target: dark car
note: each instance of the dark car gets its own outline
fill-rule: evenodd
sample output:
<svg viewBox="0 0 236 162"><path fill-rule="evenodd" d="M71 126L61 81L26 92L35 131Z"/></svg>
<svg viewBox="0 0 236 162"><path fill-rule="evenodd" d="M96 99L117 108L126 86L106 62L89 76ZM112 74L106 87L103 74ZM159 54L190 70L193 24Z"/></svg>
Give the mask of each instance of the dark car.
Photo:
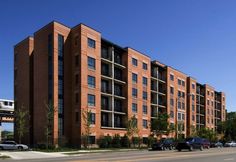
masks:
<svg viewBox="0 0 236 162"><path fill-rule="evenodd" d="M219 142L215 142L217 143L211 143L210 147L215 148L213 147L222 148L223 147L223 143Z"/></svg>
<svg viewBox="0 0 236 162"><path fill-rule="evenodd" d="M174 141L171 139L162 139L162 140L152 145L152 150L168 150L166 149L173 150L174 148Z"/></svg>
<svg viewBox="0 0 236 162"><path fill-rule="evenodd" d="M190 151L194 150L195 149L200 149L202 151L204 147L203 145L202 138L196 137L192 137L194 138L186 138L183 142L179 142L176 147L177 150L180 151L186 149Z"/></svg>
<svg viewBox="0 0 236 162"><path fill-rule="evenodd" d="M210 144L209 140L203 138L202 140L203 148L209 149L210 148Z"/></svg>

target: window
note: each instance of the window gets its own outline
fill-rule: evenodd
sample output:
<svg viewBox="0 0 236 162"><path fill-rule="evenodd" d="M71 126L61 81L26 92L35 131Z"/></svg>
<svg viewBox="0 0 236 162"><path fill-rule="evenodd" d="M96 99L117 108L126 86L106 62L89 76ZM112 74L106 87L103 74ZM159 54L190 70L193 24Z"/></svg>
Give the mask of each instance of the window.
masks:
<svg viewBox="0 0 236 162"><path fill-rule="evenodd" d="M210 95L210 93L208 89L207 91L207 95Z"/></svg>
<svg viewBox="0 0 236 162"><path fill-rule="evenodd" d="M174 81L174 75L172 74L170 74L170 80L173 81Z"/></svg>
<svg viewBox="0 0 236 162"><path fill-rule="evenodd" d="M185 98L185 92L182 92L182 97Z"/></svg>
<svg viewBox="0 0 236 162"><path fill-rule="evenodd" d="M95 59L91 57L88 56L88 68L91 69L95 69Z"/></svg>
<svg viewBox="0 0 236 162"><path fill-rule="evenodd" d="M145 91L143 91L143 99L146 100L147 100L147 92Z"/></svg>
<svg viewBox="0 0 236 162"><path fill-rule="evenodd" d="M95 140L96 142L95 137L96 136L89 136L88 139L88 143L91 144L95 144Z"/></svg>
<svg viewBox="0 0 236 162"><path fill-rule="evenodd" d="M208 99L207 101L207 105L210 105L210 101Z"/></svg>
<svg viewBox="0 0 236 162"><path fill-rule="evenodd" d="M182 120L185 120L185 114L182 114Z"/></svg>
<svg viewBox="0 0 236 162"><path fill-rule="evenodd" d="M178 120L181 120L181 113L178 113Z"/></svg>
<svg viewBox="0 0 236 162"><path fill-rule="evenodd" d="M181 109L181 103L182 102L178 101L178 109Z"/></svg>
<svg viewBox="0 0 236 162"><path fill-rule="evenodd" d="M186 103L182 102L182 107L183 111L185 108L185 104Z"/></svg>
<svg viewBox="0 0 236 162"><path fill-rule="evenodd" d="M173 106L174 106L174 99L172 97L170 100L170 105Z"/></svg>
<svg viewBox="0 0 236 162"><path fill-rule="evenodd" d="M137 104L136 103L132 103L132 111L133 113L137 113Z"/></svg>
<svg viewBox="0 0 236 162"><path fill-rule="evenodd" d="M137 92L138 94L137 90L138 91L136 88L132 88L132 96L136 98L137 98Z"/></svg>
<svg viewBox="0 0 236 162"><path fill-rule="evenodd" d="M192 83L192 89L195 89L195 85L196 84Z"/></svg>
<svg viewBox="0 0 236 162"><path fill-rule="evenodd" d="M196 116L192 115L192 121L195 121L195 117Z"/></svg>
<svg viewBox="0 0 236 162"><path fill-rule="evenodd" d="M174 111L172 109L170 112L170 118L172 118L173 120L174 116Z"/></svg>
<svg viewBox="0 0 236 162"><path fill-rule="evenodd" d="M212 91L211 94L212 98L214 95L214 93Z"/></svg>
<svg viewBox="0 0 236 162"><path fill-rule="evenodd" d="M182 80L178 79L178 85L181 85L181 81Z"/></svg>
<svg viewBox="0 0 236 162"><path fill-rule="evenodd" d="M75 102L78 103L79 101L79 97L78 93L75 93Z"/></svg>
<svg viewBox="0 0 236 162"><path fill-rule="evenodd" d="M132 59L132 65L137 66L138 66L138 63L137 59L133 58Z"/></svg>
<svg viewBox="0 0 236 162"><path fill-rule="evenodd" d="M79 56L77 54L75 57L75 66L77 67L79 64Z"/></svg>
<svg viewBox="0 0 236 162"><path fill-rule="evenodd" d="M79 79L79 75L77 73L75 76L75 85L78 85Z"/></svg>
<svg viewBox="0 0 236 162"><path fill-rule="evenodd" d="M145 77L143 77L143 85L146 86L147 86L148 82L148 79Z"/></svg>
<svg viewBox="0 0 236 162"><path fill-rule="evenodd" d="M95 77L92 76L88 76L88 86L92 88L95 88Z"/></svg>
<svg viewBox="0 0 236 162"><path fill-rule="evenodd" d="M143 69L145 70L149 69L148 68L146 63L143 63Z"/></svg>
<svg viewBox="0 0 236 162"><path fill-rule="evenodd" d="M185 81L182 81L182 86L185 86Z"/></svg>
<svg viewBox="0 0 236 162"><path fill-rule="evenodd" d="M194 113L195 109L195 105L192 105L192 110Z"/></svg>
<svg viewBox="0 0 236 162"><path fill-rule="evenodd" d="M147 125L147 120L143 119L143 128L147 129L148 128Z"/></svg>
<svg viewBox="0 0 236 162"><path fill-rule="evenodd" d="M95 48L96 44L95 40L94 40L90 38L88 38L88 46L92 48Z"/></svg>
<svg viewBox="0 0 236 162"><path fill-rule="evenodd" d="M173 96L174 92L174 87L170 87L170 94L172 94Z"/></svg>
<svg viewBox="0 0 236 162"><path fill-rule="evenodd" d="M195 99L195 96L194 95L190 95L192 96L192 101L196 100Z"/></svg>
<svg viewBox="0 0 236 162"><path fill-rule="evenodd" d="M95 106L95 95L88 94L88 106Z"/></svg>
<svg viewBox="0 0 236 162"><path fill-rule="evenodd" d="M147 114L147 105L143 105L143 114Z"/></svg>
<svg viewBox="0 0 236 162"><path fill-rule="evenodd" d="M89 121L91 124L95 124L96 118L95 113L90 113L89 120Z"/></svg>
<svg viewBox="0 0 236 162"><path fill-rule="evenodd" d="M214 104L212 100L211 102L211 106L215 105Z"/></svg>
<svg viewBox="0 0 236 162"><path fill-rule="evenodd" d="M137 83L138 77L137 79L137 74L133 73L132 74L132 81L133 83Z"/></svg>
<svg viewBox="0 0 236 162"><path fill-rule="evenodd" d="M182 94L181 95L181 91L178 91L178 97L180 98Z"/></svg>

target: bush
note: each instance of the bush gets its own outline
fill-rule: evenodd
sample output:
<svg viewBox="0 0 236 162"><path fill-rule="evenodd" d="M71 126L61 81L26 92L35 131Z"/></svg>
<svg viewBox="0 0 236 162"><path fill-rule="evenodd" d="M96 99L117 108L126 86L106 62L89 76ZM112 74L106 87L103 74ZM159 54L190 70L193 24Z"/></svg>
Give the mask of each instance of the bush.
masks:
<svg viewBox="0 0 236 162"><path fill-rule="evenodd" d="M115 134L112 140L112 147L116 148L120 148L121 146L121 139L119 134Z"/></svg>
<svg viewBox="0 0 236 162"><path fill-rule="evenodd" d="M142 142L142 139L139 137L132 137L132 143L135 148L138 144L138 146L139 148Z"/></svg>
<svg viewBox="0 0 236 162"><path fill-rule="evenodd" d="M151 147L152 145L152 144L156 143L157 139L152 136L149 136L148 139L148 147Z"/></svg>
<svg viewBox="0 0 236 162"><path fill-rule="evenodd" d="M130 141L127 135L126 134L122 137L121 138L121 142L120 140L121 146L121 147L128 148L130 147Z"/></svg>
<svg viewBox="0 0 236 162"><path fill-rule="evenodd" d="M108 136L101 137L98 141L98 144L100 148L110 148L111 146L112 139L111 136L108 135Z"/></svg>

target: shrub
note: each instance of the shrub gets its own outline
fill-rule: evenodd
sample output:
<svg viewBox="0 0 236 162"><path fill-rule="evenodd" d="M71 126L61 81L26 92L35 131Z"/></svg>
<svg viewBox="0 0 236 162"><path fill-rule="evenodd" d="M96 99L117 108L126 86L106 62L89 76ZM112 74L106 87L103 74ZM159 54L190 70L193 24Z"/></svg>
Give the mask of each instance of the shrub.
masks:
<svg viewBox="0 0 236 162"><path fill-rule="evenodd" d="M115 134L112 140L112 147L116 148L120 148L121 146L121 142L120 135L119 134Z"/></svg>
<svg viewBox="0 0 236 162"><path fill-rule="evenodd" d="M121 146L122 147L126 148L130 147L130 141L127 135L126 134L122 137L121 138L121 142L120 140Z"/></svg>
<svg viewBox="0 0 236 162"><path fill-rule="evenodd" d="M132 143L135 148L138 144L138 146L139 148L142 142L142 139L139 137L132 137Z"/></svg>
<svg viewBox="0 0 236 162"><path fill-rule="evenodd" d="M98 141L98 144L100 148L110 148L111 146L112 139L111 136L108 135L108 136L101 137Z"/></svg>
<svg viewBox="0 0 236 162"><path fill-rule="evenodd" d="M157 139L152 136L149 136L148 139L148 147L151 147L152 145L152 144L156 143Z"/></svg>

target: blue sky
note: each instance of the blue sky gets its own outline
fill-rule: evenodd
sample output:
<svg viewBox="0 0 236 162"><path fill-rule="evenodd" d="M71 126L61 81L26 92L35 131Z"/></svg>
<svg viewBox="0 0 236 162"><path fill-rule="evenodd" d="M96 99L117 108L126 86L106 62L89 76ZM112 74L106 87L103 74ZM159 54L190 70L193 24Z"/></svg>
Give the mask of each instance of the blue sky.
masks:
<svg viewBox="0 0 236 162"><path fill-rule="evenodd" d="M96 29L101 32L103 37L124 47L129 46L134 48L166 64L174 67L197 79L200 83L208 83L214 87L219 91L225 91L227 98L227 109L230 111L236 111L236 89L235 85L236 81L236 72L235 68L236 58L236 12L235 8L236 4L236 0L133 0L69 0L65 1L59 0L22 0L20 1L12 0L0 1L0 72L1 76L0 89L0 98L13 99L13 46L18 42L53 20L59 21L68 26L72 27L82 22ZM8 125L4 127L10 129L13 127Z"/></svg>

